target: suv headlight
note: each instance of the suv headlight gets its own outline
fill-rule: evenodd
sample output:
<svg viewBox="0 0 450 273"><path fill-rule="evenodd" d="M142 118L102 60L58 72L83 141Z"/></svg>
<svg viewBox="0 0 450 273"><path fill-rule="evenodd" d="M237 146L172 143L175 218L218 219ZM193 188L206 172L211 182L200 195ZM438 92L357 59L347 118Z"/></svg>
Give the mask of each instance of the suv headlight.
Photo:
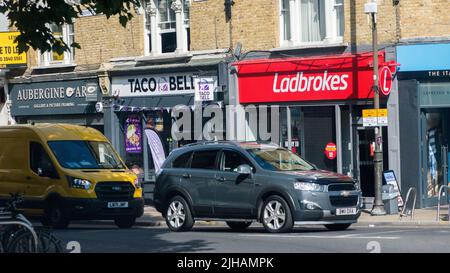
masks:
<svg viewBox="0 0 450 273"><path fill-rule="evenodd" d="M358 180L355 179L354 182L355 190L357 191L361 191L361 188L359 183Z"/></svg>
<svg viewBox="0 0 450 273"><path fill-rule="evenodd" d="M88 190L91 186L92 184L89 180L77 178L67 176L69 183L69 187L80 189Z"/></svg>
<svg viewBox="0 0 450 273"><path fill-rule="evenodd" d="M294 188L297 190L308 191L312 191L319 192L324 191L324 185L316 184L318 183L304 182L294 182Z"/></svg>

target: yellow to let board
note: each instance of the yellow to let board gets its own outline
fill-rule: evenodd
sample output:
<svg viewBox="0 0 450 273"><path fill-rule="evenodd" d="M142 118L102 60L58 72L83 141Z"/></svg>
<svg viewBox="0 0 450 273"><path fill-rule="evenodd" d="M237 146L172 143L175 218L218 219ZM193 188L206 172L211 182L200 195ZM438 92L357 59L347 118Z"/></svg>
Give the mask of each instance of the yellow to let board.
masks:
<svg viewBox="0 0 450 273"><path fill-rule="evenodd" d="M0 66L4 65L21 64L27 64L27 59L26 52L19 53L18 47L18 43L14 42L16 37L21 33L17 32L0 32Z"/></svg>

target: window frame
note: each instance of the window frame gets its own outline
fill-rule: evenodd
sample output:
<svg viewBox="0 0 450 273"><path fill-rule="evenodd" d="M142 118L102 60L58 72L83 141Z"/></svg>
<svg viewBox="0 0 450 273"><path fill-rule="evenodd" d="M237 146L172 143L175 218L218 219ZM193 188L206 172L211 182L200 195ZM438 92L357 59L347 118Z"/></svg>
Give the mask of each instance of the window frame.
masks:
<svg viewBox="0 0 450 273"><path fill-rule="evenodd" d="M47 66L62 65L69 65L74 63L74 56L75 48L70 46L75 40L75 30L73 24L64 24L60 27L62 27L62 38L65 43L70 47L71 51L69 52L67 51L63 53L63 60L59 61L53 61L53 50L43 52L40 50L38 50L38 62L39 66L43 66L43 67ZM54 38L59 37L58 35Z"/></svg>
<svg viewBox="0 0 450 273"><path fill-rule="evenodd" d="M316 0L319 1L324 1L324 9L325 18L323 18L323 26L325 34L324 39L317 41L302 41L301 22L301 4L302 0L279 0L279 31L280 47L303 46L314 46L330 44L342 43L345 31L345 25L344 2L340 3L336 3L340 0ZM286 17L283 13L283 4L286 3L290 6L287 9L288 13L289 25L285 28ZM339 13L337 9L342 9L342 17L338 19L337 17ZM340 19L343 24L343 28L341 30L338 24ZM288 28L289 34L285 36L286 28ZM285 39L288 35L290 39ZM331 12L331 16L327 15ZM338 34L342 31L341 35Z"/></svg>
<svg viewBox="0 0 450 273"><path fill-rule="evenodd" d="M144 8L144 41L144 45L145 55L165 54L182 53L186 52L179 52L180 48L185 48L187 53L190 49L190 8L191 2L188 0L181 0L182 4L182 9L181 13L182 17L182 22L183 30L182 41L178 41L178 37L176 27L176 13L175 16L174 21L166 21L165 23L175 22L175 28L167 29L163 29L160 27L162 23L161 18L160 10L158 7L159 1L171 1L169 0L151 0L145 5L149 5L156 9L155 17L152 17L147 10L147 8ZM176 47L175 51L166 52L162 52L163 47L162 40L162 34L166 34L169 33L175 33L176 39ZM152 20L155 19L156 29L156 34L152 32ZM153 44L152 39L153 35L156 35L156 44ZM171 3L166 6L169 11L171 8ZM186 7L188 7L189 12L186 15ZM177 46L180 44L184 45L181 47ZM185 16L188 15L188 18Z"/></svg>
<svg viewBox="0 0 450 273"><path fill-rule="evenodd" d="M222 149L220 153L219 164L219 169L221 172L232 173L237 173L233 171L226 171L225 168L225 152L229 152L238 154L239 155L246 160L248 165L252 168L252 172L255 173L256 171L256 169L252 161L241 152L237 150L231 149Z"/></svg>
<svg viewBox="0 0 450 273"><path fill-rule="evenodd" d="M204 149L194 150L189 161L189 169L196 170L210 171L214 171L215 172L219 170L219 166L218 165L219 161L219 157L221 153L221 149L217 149L217 148L215 149ZM210 169L200 168L193 168L192 166L193 160L194 162L194 157L196 153L204 152L208 152L209 151L216 151L216 154L214 164L214 168Z"/></svg>

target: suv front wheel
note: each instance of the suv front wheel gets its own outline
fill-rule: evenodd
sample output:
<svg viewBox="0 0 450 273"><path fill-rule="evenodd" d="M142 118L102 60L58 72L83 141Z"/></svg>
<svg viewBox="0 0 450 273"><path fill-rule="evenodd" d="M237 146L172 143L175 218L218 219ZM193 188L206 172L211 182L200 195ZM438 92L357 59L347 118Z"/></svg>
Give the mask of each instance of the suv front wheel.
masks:
<svg viewBox="0 0 450 273"><path fill-rule="evenodd" d="M170 230L177 232L184 231L188 231L194 226L194 222L189 206L183 197L179 196L174 196L169 202L166 210L165 217L166 223Z"/></svg>
<svg viewBox="0 0 450 273"><path fill-rule="evenodd" d="M289 206L285 200L282 197L275 195L269 197L264 201L261 218L265 230L269 232L274 233L288 232L292 230L293 226L293 219L291 211Z"/></svg>

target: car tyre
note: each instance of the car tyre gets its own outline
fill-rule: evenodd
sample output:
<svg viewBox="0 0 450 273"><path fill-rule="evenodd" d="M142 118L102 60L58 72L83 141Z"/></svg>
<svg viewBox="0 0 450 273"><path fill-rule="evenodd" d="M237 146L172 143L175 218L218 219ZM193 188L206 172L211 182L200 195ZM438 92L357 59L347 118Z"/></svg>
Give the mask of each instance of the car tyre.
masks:
<svg viewBox="0 0 450 273"><path fill-rule="evenodd" d="M62 202L54 201L49 203L45 210L45 211L44 215L41 221L44 226L49 226L58 229L66 229L70 223L70 219L68 217L66 212L61 203Z"/></svg>
<svg viewBox="0 0 450 273"><path fill-rule="evenodd" d="M264 200L264 201L261 213L261 221L266 231L272 233L278 233L289 232L292 230L294 223L290 207L289 206L285 199L277 195L273 195Z"/></svg>
<svg viewBox="0 0 450 273"><path fill-rule="evenodd" d="M117 226L122 229L128 229L132 227L136 222L136 217L132 216L122 216L115 218L115 220L114 221Z"/></svg>
<svg viewBox="0 0 450 273"><path fill-rule="evenodd" d="M227 221L226 223L232 230L237 231L242 231L248 228L252 223L251 221L249 222L243 222L231 221Z"/></svg>
<svg viewBox="0 0 450 273"><path fill-rule="evenodd" d="M174 196L168 203L165 213L165 217L166 223L170 230L177 232L188 231L192 229L194 222L192 214L190 208L188 204L184 198L180 196Z"/></svg>
<svg viewBox="0 0 450 273"><path fill-rule="evenodd" d="M340 231L348 229L351 225L352 224L329 224L325 225L326 228L331 231Z"/></svg>

